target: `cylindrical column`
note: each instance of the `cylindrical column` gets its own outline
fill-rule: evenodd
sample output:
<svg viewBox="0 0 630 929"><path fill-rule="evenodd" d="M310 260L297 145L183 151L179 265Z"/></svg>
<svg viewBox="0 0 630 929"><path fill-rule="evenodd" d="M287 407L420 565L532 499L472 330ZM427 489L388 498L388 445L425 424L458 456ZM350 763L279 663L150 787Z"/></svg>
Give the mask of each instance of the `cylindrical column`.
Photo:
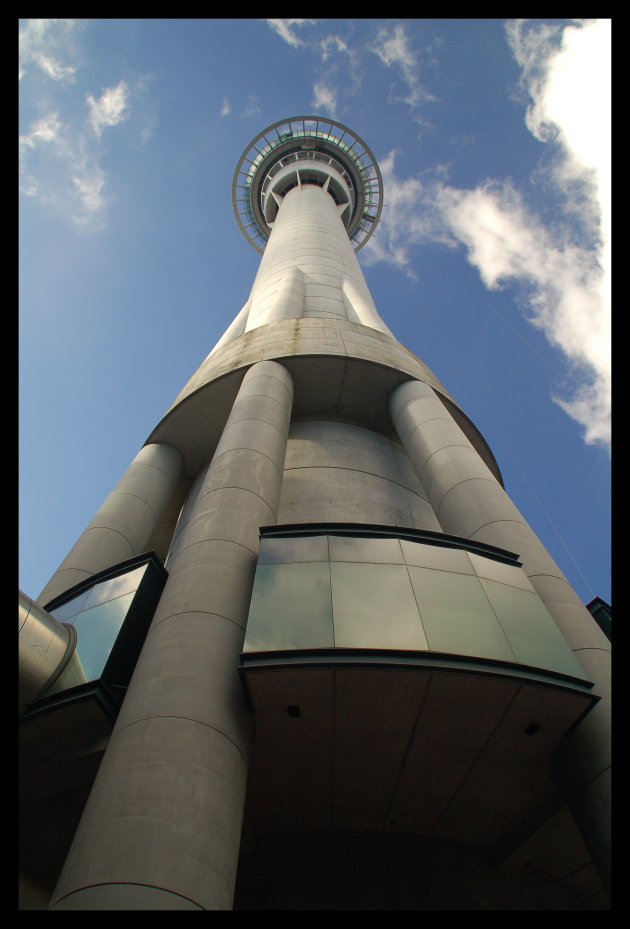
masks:
<svg viewBox="0 0 630 929"><path fill-rule="evenodd" d="M408 381L396 388L390 399L390 410L395 427L414 465L444 532L498 546L518 554L530 581L587 674L601 699L591 712L562 745L557 773L582 832L603 880L609 880L610 854L609 830L610 722L610 643L544 547L429 385L418 381Z"/></svg>
<svg viewBox="0 0 630 929"><path fill-rule="evenodd" d="M30 703L45 692L52 683L64 675L63 679L66 686L70 687L86 681L79 663L73 660L76 638L71 627L58 621L35 603L21 591L19 592L19 716L23 714Z"/></svg>
<svg viewBox="0 0 630 929"><path fill-rule="evenodd" d="M142 553L175 488L183 469L183 460L179 451L167 444L155 443L143 447L112 492L107 498L37 599L37 603L43 606L70 587L119 562Z"/></svg>
<svg viewBox="0 0 630 929"><path fill-rule="evenodd" d="M378 314L336 204L330 192L314 184L302 184L289 190L282 199L251 293L251 306L246 327L248 331L278 319L309 317L348 319L348 305L352 306L351 319L390 335L390 331Z"/></svg>
<svg viewBox="0 0 630 929"><path fill-rule="evenodd" d="M180 534L169 564L170 574L53 899L53 909L227 909L231 907L240 842L251 726L237 672L244 635L259 545L259 527L276 521L293 395L292 378L283 366L266 360L248 370L214 456L199 491L190 520Z"/></svg>

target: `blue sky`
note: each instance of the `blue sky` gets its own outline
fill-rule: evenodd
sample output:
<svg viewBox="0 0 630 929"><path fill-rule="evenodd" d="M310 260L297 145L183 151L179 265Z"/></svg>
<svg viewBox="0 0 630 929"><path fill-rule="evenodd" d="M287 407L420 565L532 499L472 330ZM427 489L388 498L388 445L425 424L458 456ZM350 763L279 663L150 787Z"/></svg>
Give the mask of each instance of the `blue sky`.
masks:
<svg viewBox="0 0 630 929"><path fill-rule="evenodd" d="M586 603L596 595L610 601L610 20L433 20L91 19L20 21L20 588L35 598L173 400L247 299L259 259L238 228L231 206L231 175L243 150L267 125L290 116L319 115L343 122L366 141L379 162L384 178L384 207L377 231L358 255L377 307L394 334L429 365L484 435L498 460L508 492Z"/></svg>

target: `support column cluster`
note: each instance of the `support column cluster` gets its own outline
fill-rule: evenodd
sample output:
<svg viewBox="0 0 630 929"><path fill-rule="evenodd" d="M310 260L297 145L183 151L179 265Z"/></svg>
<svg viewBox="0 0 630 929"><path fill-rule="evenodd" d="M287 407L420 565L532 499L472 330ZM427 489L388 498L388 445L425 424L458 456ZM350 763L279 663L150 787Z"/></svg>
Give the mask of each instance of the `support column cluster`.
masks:
<svg viewBox="0 0 630 929"><path fill-rule="evenodd" d="M482 460L431 387L419 381L408 381L396 388L390 399L390 412L398 434L410 457L444 532L484 542L517 553L534 588L595 687L600 701L560 747L555 766L555 775L564 792L603 881L610 886L610 643L544 547Z"/></svg>
<svg viewBox="0 0 630 929"><path fill-rule="evenodd" d="M248 370L170 566L170 574L53 899L53 909L230 909L239 851L251 730L251 722L237 675L259 546L259 527L276 521L292 404L293 382L285 367L267 360Z"/></svg>

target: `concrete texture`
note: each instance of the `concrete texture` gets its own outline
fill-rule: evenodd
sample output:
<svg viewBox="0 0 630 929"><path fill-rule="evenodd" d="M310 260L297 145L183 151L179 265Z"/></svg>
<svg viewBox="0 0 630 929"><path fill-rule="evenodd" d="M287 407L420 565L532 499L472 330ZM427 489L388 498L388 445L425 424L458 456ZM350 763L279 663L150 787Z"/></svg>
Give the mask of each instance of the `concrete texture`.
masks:
<svg viewBox="0 0 630 929"><path fill-rule="evenodd" d="M595 865L606 880L609 859L608 642L502 488L500 471L484 438L428 367L394 338L373 302L354 252L376 226L382 202L381 176L367 149L365 165L333 135L305 139L287 132L240 161L246 176L232 187L237 218L251 245L264 252L251 292L234 321L170 406L123 477L39 597L42 605L86 577L155 545L170 573L52 899L51 909L230 909L240 861L236 908L580 909L584 896L600 894L600 884L576 897L577 873ZM406 667L368 647L361 652L362 665L341 666L339 656L307 671L305 661L239 671L259 547L259 529L277 522L378 524L447 533L519 553L526 574L602 699L567 738L565 734L591 700L572 686L489 666L464 667L455 653L427 668L424 641L416 638ZM499 850L520 872L508 874L496 865ZM544 877L526 872L543 861L548 871ZM250 201L239 214L237 195ZM243 227L253 217L257 236ZM382 628L396 623L394 609ZM538 736L526 734L536 720Z"/></svg>
<svg viewBox="0 0 630 929"><path fill-rule="evenodd" d="M230 909L239 851L251 726L237 672L258 548L258 526L275 520L291 410L292 385L289 373L271 361L252 367L244 379L216 453L195 496L195 504L170 567L170 575L54 896L53 909L82 909L151 908L158 889L176 897L182 908ZM93 885L99 885L98 901L93 900ZM242 468L243 453L252 467ZM127 885L135 885L132 898Z"/></svg>
<svg viewBox="0 0 630 929"><path fill-rule="evenodd" d="M123 476L38 597L37 602L43 606L75 584L123 560L142 553L174 491L182 472L183 458L176 448L163 444L148 444L142 448Z"/></svg>
<svg viewBox="0 0 630 929"><path fill-rule="evenodd" d="M390 403L392 418L445 532L499 546L517 554L530 581L590 679L595 683L600 702L561 746L556 767L557 776L577 817L584 825L584 835L604 880L610 882L610 818L602 812L609 808L610 733L610 643L503 489L490 473L429 385L411 380L394 391Z"/></svg>

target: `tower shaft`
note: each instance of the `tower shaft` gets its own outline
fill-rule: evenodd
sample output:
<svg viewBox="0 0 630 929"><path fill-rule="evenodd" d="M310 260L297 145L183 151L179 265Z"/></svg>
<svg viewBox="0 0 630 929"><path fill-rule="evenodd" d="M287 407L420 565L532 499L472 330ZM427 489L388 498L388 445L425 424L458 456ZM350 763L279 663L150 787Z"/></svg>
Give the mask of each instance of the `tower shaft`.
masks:
<svg viewBox="0 0 630 929"><path fill-rule="evenodd" d="M378 858L355 875L367 895L384 882L377 859L408 838L419 874L425 849L451 842L484 860L516 860L538 842L545 860L549 824L559 809L603 876L608 857L605 815L609 770L606 736L609 643L506 493L497 464L483 437L432 372L397 340L378 313L355 253L372 232L381 210L380 172L368 149L344 127L312 117L270 126L241 159L234 186L238 222L262 257L249 297L226 332L182 390L40 597L40 607L77 626L79 655L91 627L87 604L105 602L105 585L127 578L148 547L164 562L168 578L147 613L149 630L133 639L135 671L119 687L116 720L50 904L57 909L225 909L231 907L238 872L242 877L241 901L256 908L263 898L246 890L270 847L289 860L292 834L318 833L324 857L340 855L342 836L371 836ZM500 900L511 899L509 878L493 866L484 872ZM280 877L268 886L268 900L286 906L291 898ZM38 722L57 703L34 706L24 723ZM63 707L87 693L81 690L64 692ZM535 881L528 886L534 903L545 896ZM337 900L327 884L321 905ZM446 866L443 889L455 878Z"/></svg>

